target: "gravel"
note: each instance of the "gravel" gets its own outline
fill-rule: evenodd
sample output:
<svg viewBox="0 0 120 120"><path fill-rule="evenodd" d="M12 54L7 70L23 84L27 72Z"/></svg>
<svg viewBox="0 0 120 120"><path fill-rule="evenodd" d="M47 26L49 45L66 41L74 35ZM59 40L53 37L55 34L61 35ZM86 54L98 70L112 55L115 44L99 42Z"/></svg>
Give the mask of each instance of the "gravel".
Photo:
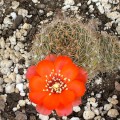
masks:
<svg viewBox="0 0 120 120"><path fill-rule="evenodd" d="M120 0L83 0L79 1L75 0L67 0L61 1L63 0L55 1L45 0L41 1L37 0L30 0L26 1L26 0L17 1L0 0L0 15L1 13L0 20L0 108L1 112L0 115L0 119L19 120L58 120L57 116L52 114L49 116L45 116L37 113L35 109L31 103L28 99L28 82L26 81L25 74L27 69L31 64L31 58L30 49L34 36L35 38L35 33L41 31L41 25L50 23L52 19L60 16L63 12L64 16L75 17L81 20L85 23L92 19L99 21L99 25L94 22L95 25L98 25L97 29L99 32L106 31L120 38ZM106 120L115 120L120 119L120 101L119 96L120 86L119 82L120 78L120 73L116 72L114 77L114 74L109 76L102 75L98 75L94 80L87 84L87 90L86 94L83 98L81 105L73 107L73 112L71 115L62 117L59 119L66 120L79 120L83 119Z"/></svg>

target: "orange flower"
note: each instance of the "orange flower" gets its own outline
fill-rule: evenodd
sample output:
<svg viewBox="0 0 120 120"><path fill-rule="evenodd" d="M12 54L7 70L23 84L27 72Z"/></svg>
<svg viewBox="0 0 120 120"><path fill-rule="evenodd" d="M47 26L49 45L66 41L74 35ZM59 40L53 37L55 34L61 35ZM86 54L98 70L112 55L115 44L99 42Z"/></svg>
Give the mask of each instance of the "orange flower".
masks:
<svg viewBox="0 0 120 120"><path fill-rule="evenodd" d="M30 100L36 104L36 110L40 113L46 115L50 114L52 110L55 110L59 116L65 116L69 115L72 111L72 107L77 105L81 104L81 98L84 94L86 89L85 86L86 81L87 79L87 75L86 71L82 68L75 65L69 57L65 56L58 56L54 55L50 54L52 55L48 55L44 60L40 61L37 65L29 67L27 71L26 76L29 81L29 92L30 90L29 96Z"/></svg>

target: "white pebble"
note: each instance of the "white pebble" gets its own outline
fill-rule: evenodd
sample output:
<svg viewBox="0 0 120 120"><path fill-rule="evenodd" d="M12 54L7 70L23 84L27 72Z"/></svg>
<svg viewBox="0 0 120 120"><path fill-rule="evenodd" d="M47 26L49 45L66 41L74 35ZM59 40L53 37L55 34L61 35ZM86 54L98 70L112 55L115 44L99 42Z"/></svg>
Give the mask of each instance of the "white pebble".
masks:
<svg viewBox="0 0 120 120"><path fill-rule="evenodd" d="M3 21L4 24L11 25L12 23L11 19L7 17L5 17Z"/></svg>
<svg viewBox="0 0 120 120"><path fill-rule="evenodd" d="M102 83L102 78L99 78L95 80L95 83L98 85Z"/></svg>
<svg viewBox="0 0 120 120"><path fill-rule="evenodd" d="M23 83L18 83L16 86L17 89L21 92L23 92Z"/></svg>
<svg viewBox="0 0 120 120"><path fill-rule="evenodd" d="M33 3L38 3L38 0L32 0Z"/></svg>
<svg viewBox="0 0 120 120"><path fill-rule="evenodd" d="M9 37L9 39L12 45L16 45L16 40L15 36L11 36L13 37Z"/></svg>
<svg viewBox="0 0 120 120"><path fill-rule="evenodd" d="M14 112L17 111L17 107L14 107L13 110Z"/></svg>
<svg viewBox="0 0 120 120"><path fill-rule="evenodd" d="M11 12L10 15L11 16L13 20L15 20L17 16L15 12Z"/></svg>
<svg viewBox="0 0 120 120"><path fill-rule="evenodd" d="M74 5L75 4L74 0L64 0L64 5Z"/></svg>
<svg viewBox="0 0 120 120"><path fill-rule="evenodd" d="M1 37L0 40L0 48L4 49L5 47L5 42L3 37Z"/></svg>
<svg viewBox="0 0 120 120"><path fill-rule="evenodd" d="M112 11L114 12L109 12L106 14L108 18L112 19L113 20L114 20L120 17L120 13L116 11Z"/></svg>
<svg viewBox="0 0 120 120"><path fill-rule="evenodd" d="M51 11L49 11L46 16L49 17L53 15L53 12Z"/></svg>
<svg viewBox="0 0 120 120"><path fill-rule="evenodd" d="M22 81L22 76L18 74L16 76L16 83L21 83Z"/></svg>
<svg viewBox="0 0 120 120"><path fill-rule="evenodd" d="M101 94L96 94L97 99L98 98L101 98Z"/></svg>
<svg viewBox="0 0 120 120"><path fill-rule="evenodd" d="M12 6L10 6L14 9L15 9L19 6L19 2L15 1L12 1Z"/></svg>
<svg viewBox="0 0 120 120"><path fill-rule="evenodd" d="M79 106L75 106L74 108L73 106L73 111L78 112L81 110Z"/></svg>
<svg viewBox="0 0 120 120"><path fill-rule="evenodd" d="M24 17L28 15L28 11L24 9L19 9L18 11L18 15L22 15Z"/></svg>
<svg viewBox="0 0 120 120"><path fill-rule="evenodd" d="M13 63L13 62L14 61L5 59L1 61L0 64L1 67L4 68L6 67L7 68L11 67Z"/></svg>
<svg viewBox="0 0 120 120"><path fill-rule="evenodd" d="M100 0L90 0L93 2L98 2Z"/></svg>
<svg viewBox="0 0 120 120"><path fill-rule="evenodd" d="M108 100L108 102L112 103L114 105L118 104L118 100L117 100L113 98L110 97L106 100Z"/></svg>
<svg viewBox="0 0 120 120"><path fill-rule="evenodd" d="M93 119L96 120L104 120L100 118L102 117L101 116L97 116Z"/></svg>
<svg viewBox="0 0 120 120"><path fill-rule="evenodd" d="M101 14L104 14L104 9L102 5L100 5L99 4L98 9Z"/></svg>
<svg viewBox="0 0 120 120"><path fill-rule="evenodd" d="M77 117L73 117L69 120L81 120Z"/></svg>
<svg viewBox="0 0 120 120"><path fill-rule="evenodd" d="M93 119L95 115L94 112L93 113L90 109L89 111L84 111L83 116L85 120L92 119Z"/></svg>
<svg viewBox="0 0 120 120"><path fill-rule="evenodd" d="M6 84L5 91L7 93L13 93L15 89L14 90L15 84Z"/></svg>
<svg viewBox="0 0 120 120"><path fill-rule="evenodd" d="M115 109L110 109L107 114L110 118L111 117L116 118L119 114L119 112Z"/></svg>
<svg viewBox="0 0 120 120"><path fill-rule="evenodd" d="M25 106L25 100L19 100L18 103L21 107Z"/></svg>
<svg viewBox="0 0 120 120"><path fill-rule="evenodd" d="M112 108L112 104L105 104L104 106L104 110L108 111L109 110Z"/></svg>
<svg viewBox="0 0 120 120"><path fill-rule="evenodd" d="M26 95L25 92L20 92L20 93L21 96L25 96Z"/></svg>
<svg viewBox="0 0 120 120"><path fill-rule="evenodd" d="M57 120L53 117L48 120Z"/></svg>
<svg viewBox="0 0 120 120"><path fill-rule="evenodd" d="M39 114L39 118L42 120L49 120L49 116L44 116L46 115Z"/></svg>
<svg viewBox="0 0 120 120"><path fill-rule="evenodd" d="M68 8L69 10L70 6L71 5L65 5L67 6L63 6L62 9L63 11L67 11Z"/></svg>

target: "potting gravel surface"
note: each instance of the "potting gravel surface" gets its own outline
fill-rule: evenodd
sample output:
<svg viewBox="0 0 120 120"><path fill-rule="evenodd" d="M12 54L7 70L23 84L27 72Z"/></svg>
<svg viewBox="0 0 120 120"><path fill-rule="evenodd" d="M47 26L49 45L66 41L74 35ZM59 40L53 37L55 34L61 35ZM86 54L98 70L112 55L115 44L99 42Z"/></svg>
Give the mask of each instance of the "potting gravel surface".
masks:
<svg viewBox="0 0 120 120"><path fill-rule="evenodd" d="M59 118L53 113L49 116L45 116L37 113L35 109L35 104L31 103L28 98L28 82L25 77L26 70L31 64L31 57L30 50L32 43L33 38L34 38L36 33L40 30L42 25L50 23L54 19L62 14L69 17L75 17L85 23L91 23L95 29L100 32L105 31L110 34L115 35L120 39L120 0L40 0L15 0L17 1L9 0L0 0L0 120L83 120L87 119L94 120L120 120L120 71L119 69L111 73L101 73L98 75L91 81L87 85L87 90L85 95L82 99L82 104L73 108L73 114Z"/></svg>

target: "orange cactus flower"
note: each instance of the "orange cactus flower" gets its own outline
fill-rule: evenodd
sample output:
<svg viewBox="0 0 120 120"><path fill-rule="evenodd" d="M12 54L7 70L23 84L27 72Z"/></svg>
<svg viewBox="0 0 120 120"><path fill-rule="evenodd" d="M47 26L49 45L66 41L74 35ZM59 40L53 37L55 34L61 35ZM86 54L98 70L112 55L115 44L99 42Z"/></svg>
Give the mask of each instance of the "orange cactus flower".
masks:
<svg viewBox="0 0 120 120"><path fill-rule="evenodd" d="M45 60L40 61L37 65L29 67L26 74L26 77L29 81L29 98L32 102L36 104L36 110L40 113L45 115L49 115L53 109L54 110L55 110L59 116L66 116L72 113L72 107L77 105L81 104L81 98L84 94L86 90L85 84L87 80L87 72L82 68L75 65L69 57L65 56L58 56L51 54L44 59Z"/></svg>

